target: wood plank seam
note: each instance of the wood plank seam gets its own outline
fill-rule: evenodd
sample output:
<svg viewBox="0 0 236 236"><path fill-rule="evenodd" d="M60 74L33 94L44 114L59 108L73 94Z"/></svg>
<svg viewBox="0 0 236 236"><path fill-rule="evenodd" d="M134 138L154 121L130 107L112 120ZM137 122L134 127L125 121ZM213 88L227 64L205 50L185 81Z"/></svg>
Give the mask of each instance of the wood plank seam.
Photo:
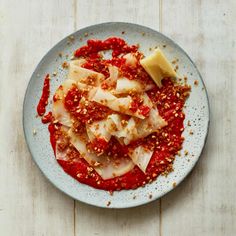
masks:
<svg viewBox="0 0 236 236"><path fill-rule="evenodd" d="M159 32L162 32L162 0L159 0Z"/></svg>
<svg viewBox="0 0 236 236"><path fill-rule="evenodd" d="M159 204L159 236L162 236L162 206L161 199L160 197Z"/></svg>
<svg viewBox="0 0 236 236"><path fill-rule="evenodd" d="M74 227L74 231L72 232L74 232L74 236L76 236L76 200L74 200L74 212L73 216L74 220L73 223Z"/></svg>
<svg viewBox="0 0 236 236"><path fill-rule="evenodd" d="M73 23L74 31L78 30L77 29L77 19L76 21L77 17L77 0L73 0L73 21L74 21ZM74 236L76 236L76 201L74 198L74 206L73 219L74 217L73 225L74 229L73 230Z"/></svg>
<svg viewBox="0 0 236 236"><path fill-rule="evenodd" d="M162 236L162 201L160 197L159 204L159 236ZM159 0L159 32L162 32L162 0Z"/></svg>
<svg viewBox="0 0 236 236"><path fill-rule="evenodd" d="M77 20L76 22L77 16L77 0L73 0L73 9L74 7L73 11L74 9L73 13L73 17L74 23L73 21L74 25L73 23L74 29L75 32L77 29Z"/></svg>

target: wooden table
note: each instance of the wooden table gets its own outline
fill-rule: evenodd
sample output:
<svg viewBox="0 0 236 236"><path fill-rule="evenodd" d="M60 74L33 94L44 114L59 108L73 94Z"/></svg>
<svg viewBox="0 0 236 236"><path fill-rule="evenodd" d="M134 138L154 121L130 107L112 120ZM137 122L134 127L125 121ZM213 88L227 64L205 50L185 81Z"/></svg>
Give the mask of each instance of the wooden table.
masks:
<svg viewBox="0 0 236 236"><path fill-rule="evenodd" d="M95 235L108 236L112 235L119 236L164 236L179 235L183 236L236 235L236 131L236 80L235 76L236 54L235 46L236 32L235 28L236 18L236 0L228 0L107 0L56 0L50 1L24 0L20 1L8 0L0 0L0 74L0 200L0 236L32 236L36 235L53 236L85 236ZM187 179L176 189L161 199L145 206L123 210L111 210L101 209L83 204L68 197L52 186L41 173L32 160L25 143L22 127L22 104L27 84L34 69L41 58L54 44L67 35L85 26L108 21L120 21L133 22L151 27L162 32L173 39L188 52L191 57L196 63L204 79L209 93L211 109L211 124L207 144L202 156L196 167Z"/></svg>

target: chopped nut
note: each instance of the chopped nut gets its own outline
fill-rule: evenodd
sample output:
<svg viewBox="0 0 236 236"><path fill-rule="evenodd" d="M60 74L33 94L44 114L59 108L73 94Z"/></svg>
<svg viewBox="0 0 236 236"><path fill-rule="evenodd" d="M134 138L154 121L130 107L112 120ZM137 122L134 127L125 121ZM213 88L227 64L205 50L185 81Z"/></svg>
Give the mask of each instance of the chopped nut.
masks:
<svg viewBox="0 0 236 236"><path fill-rule="evenodd" d="M53 76L56 76L57 74L57 72L55 70L53 73Z"/></svg>
<svg viewBox="0 0 236 236"><path fill-rule="evenodd" d="M172 185L174 189L176 186L176 182L172 182L174 183Z"/></svg>
<svg viewBox="0 0 236 236"><path fill-rule="evenodd" d="M70 41L73 42L75 38L74 37L72 34L71 36L69 36Z"/></svg>
<svg viewBox="0 0 236 236"><path fill-rule="evenodd" d="M106 205L109 206L110 206L111 202L109 200Z"/></svg>
<svg viewBox="0 0 236 236"><path fill-rule="evenodd" d="M100 165L101 165L101 163L96 161L94 164L95 168L96 167Z"/></svg>
<svg viewBox="0 0 236 236"><path fill-rule="evenodd" d="M64 63L63 61L62 67L63 69L67 69L69 66L69 64L65 61Z"/></svg>
<svg viewBox="0 0 236 236"><path fill-rule="evenodd" d="M191 135L193 135L193 131L191 129L189 133Z"/></svg>
<svg viewBox="0 0 236 236"><path fill-rule="evenodd" d="M199 82L197 81L199 80L195 80L194 83L195 86L197 86Z"/></svg>
<svg viewBox="0 0 236 236"><path fill-rule="evenodd" d="M59 57L62 57L62 52L59 52L58 56L59 54Z"/></svg>
<svg viewBox="0 0 236 236"><path fill-rule="evenodd" d="M37 135L35 134L37 133L35 129L33 129L33 135Z"/></svg>
<svg viewBox="0 0 236 236"><path fill-rule="evenodd" d="M84 35L86 38L88 35L87 31Z"/></svg>
<svg viewBox="0 0 236 236"><path fill-rule="evenodd" d="M127 122L129 121L124 120L122 120L121 123L123 126L129 123Z"/></svg>
<svg viewBox="0 0 236 236"><path fill-rule="evenodd" d="M87 167L87 171L90 172L94 171L93 170L93 168L91 167Z"/></svg>
<svg viewBox="0 0 236 236"><path fill-rule="evenodd" d="M187 125L190 126L191 126L191 124L189 120L188 119Z"/></svg>
<svg viewBox="0 0 236 236"><path fill-rule="evenodd" d="M152 194L149 194L149 199L152 199Z"/></svg>
<svg viewBox="0 0 236 236"><path fill-rule="evenodd" d="M122 34L125 34L125 31L122 31Z"/></svg>
<svg viewBox="0 0 236 236"><path fill-rule="evenodd" d="M175 64L180 60L176 59L172 61L172 64Z"/></svg>
<svg viewBox="0 0 236 236"><path fill-rule="evenodd" d="M186 156L188 155L188 151L186 149L184 152L185 157Z"/></svg>

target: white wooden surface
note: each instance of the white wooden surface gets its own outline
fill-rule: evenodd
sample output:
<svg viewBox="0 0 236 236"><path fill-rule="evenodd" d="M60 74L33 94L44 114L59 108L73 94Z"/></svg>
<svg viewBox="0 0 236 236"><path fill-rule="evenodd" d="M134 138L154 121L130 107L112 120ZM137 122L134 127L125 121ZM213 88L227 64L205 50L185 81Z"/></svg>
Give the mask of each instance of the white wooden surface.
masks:
<svg viewBox="0 0 236 236"><path fill-rule="evenodd" d="M235 75L236 55L235 44L236 0L209 0L205 1L197 0L80 0L58 0L48 1L24 0L20 1L8 0L0 0L0 43L1 47L0 58L0 202L0 235L7 236L17 235L22 236L46 235L88 236L92 235L139 236L203 235L226 236L236 235L236 178L234 174L236 165L236 132L236 88ZM66 196L47 182L33 162L25 144L22 127L22 104L25 90L31 74L40 59L55 43L68 34L82 27L104 21L123 21L139 23L161 31L172 38L185 49L196 63L201 72L207 86L211 105L211 127L206 147L200 160L190 176L176 189L163 198L148 205L132 209L122 210L109 210L92 207L75 201Z"/></svg>

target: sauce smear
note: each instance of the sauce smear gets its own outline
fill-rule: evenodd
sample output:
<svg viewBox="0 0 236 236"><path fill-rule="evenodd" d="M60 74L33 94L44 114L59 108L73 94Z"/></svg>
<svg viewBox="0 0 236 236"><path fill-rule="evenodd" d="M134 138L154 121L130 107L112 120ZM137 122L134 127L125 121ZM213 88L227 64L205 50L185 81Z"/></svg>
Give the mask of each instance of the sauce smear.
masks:
<svg viewBox="0 0 236 236"><path fill-rule="evenodd" d="M53 117L52 112L49 112L49 113L43 116L42 119L41 118L43 124L49 123L53 121Z"/></svg>
<svg viewBox="0 0 236 236"><path fill-rule="evenodd" d="M49 74L47 74L44 80L44 83L41 97L38 104L37 108L37 112L39 116L43 116L45 114L46 110L46 106L47 106L50 93L50 78Z"/></svg>

